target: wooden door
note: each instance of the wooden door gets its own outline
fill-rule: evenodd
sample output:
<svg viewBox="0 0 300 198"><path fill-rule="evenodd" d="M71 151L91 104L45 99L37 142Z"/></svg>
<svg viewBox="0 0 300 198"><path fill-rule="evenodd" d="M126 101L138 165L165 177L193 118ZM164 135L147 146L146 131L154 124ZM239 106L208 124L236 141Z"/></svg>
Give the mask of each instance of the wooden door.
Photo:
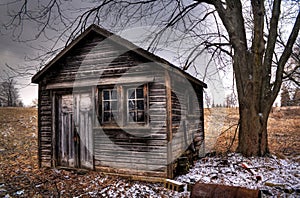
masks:
<svg viewBox="0 0 300 198"><path fill-rule="evenodd" d="M77 94L73 94L74 98L75 123L76 131L78 131L79 141L79 156L80 167L83 168L93 169L93 148L92 127L92 102L91 93L79 93Z"/></svg>
<svg viewBox="0 0 300 198"><path fill-rule="evenodd" d="M93 169L93 153L92 130L92 102L90 93L75 93L62 95L58 97L57 119L58 127L58 136L57 140L58 144L58 164L62 166L72 167L79 168L86 168Z"/></svg>

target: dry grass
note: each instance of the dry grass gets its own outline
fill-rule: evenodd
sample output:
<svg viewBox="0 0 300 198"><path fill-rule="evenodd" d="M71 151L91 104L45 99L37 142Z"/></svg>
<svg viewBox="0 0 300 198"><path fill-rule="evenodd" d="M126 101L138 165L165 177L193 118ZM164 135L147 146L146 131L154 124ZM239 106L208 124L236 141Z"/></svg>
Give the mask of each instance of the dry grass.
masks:
<svg viewBox="0 0 300 198"><path fill-rule="evenodd" d="M37 161L37 110L33 108L0 108L0 163L2 170L7 169L9 170L12 167L16 165L17 166L25 162L26 162L28 168L36 168L38 164L33 161ZM7 161L14 157L14 161Z"/></svg>
<svg viewBox="0 0 300 198"><path fill-rule="evenodd" d="M103 189L119 180L116 178L104 176L98 172L94 172L84 175L74 172L62 171L58 172L52 169L38 169L37 162L37 109L31 108L0 108L0 197L9 194L18 197L41 197L60 196L60 192L64 191L66 196L71 197L83 194L93 189ZM271 152L283 157L296 157L299 161L300 147L300 108L276 108L270 116L269 125L269 146ZM206 146L208 151L215 151L218 153L226 152L233 138L238 117L238 109L205 109ZM109 181L99 184L90 182L96 179L105 177ZM237 145L237 141L234 141L234 145L229 149L233 152ZM166 194L170 192L163 188L158 189ZM83 188L82 185L87 185L89 188ZM219 134L227 129L229 129L220 135ZM132 185L132 181L126 181Z"/></svg>
<svg viewBox="0 0 300 198"><path fill-rule="evenodd" d="M173 197L175 192L163 188L161 184L153 184L142 182L136 182L112 176L108 176L96 171L88 171L62 170L43 168L38 168L37 151L37 109L31 108L0 108L0 197L89 197L112 197L107 194L118 192L118 187L125 189L130 189L137 185L141 188L148 188L155 191L163 197ZM136 197L135 193L142 189L138 189L133 192L128 192L133 194L132 197ZM148 192L141 192L147 194Z"/></svg>
<svg viewBox="0 0 300 198"><path fill-rule="evenodd" d="M276 107L270 115L268 125L268 136L269 146L270 152L278 156L283 157L300 157L300 107ZM223 153L227 151L233 151L237 148L238 140L237 142L238 137L236 136L235 140L230 148L234 136L239 116L238 115L238 109L234 108L227 109L227 108L217 108L213 109L205 109L206 120L205 124L206 130L206 137L209 137L212 133L214 136L207 139L207 149L212 152ZM215 127L219 125L222 125L222 127Z"/></svg>

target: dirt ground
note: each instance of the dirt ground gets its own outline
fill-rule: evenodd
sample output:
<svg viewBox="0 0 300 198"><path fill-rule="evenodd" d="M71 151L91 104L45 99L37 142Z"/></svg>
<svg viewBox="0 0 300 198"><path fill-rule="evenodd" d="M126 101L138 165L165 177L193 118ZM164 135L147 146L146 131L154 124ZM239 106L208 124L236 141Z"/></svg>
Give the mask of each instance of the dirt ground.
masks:
<svg viewBox="0 0 300 198"><path fill-rule="evenodd" d="M126 183L127 187L137 185L132 181L125 180L118 178L104 175L98 172L83 173L79 172L43 168L39 170L37 162L37 109L33 108L0 108L0 197L8 196L19 197L50 197L48 196L60 197L62 192L66 197L90 197L88 193L90 189L95 188L105 190L108 186L112 186L116 182ZM299 161L300 151L300 108L275 108L273 112L270 116L269 125L269 143L270 151L280 157L292 157ZM232 146L230 146L235 133L235 129L238 118L237 109L215 108L215 109L205 109L206 150L219 153L229 150L234 151L237 145L237 136ZM139 183L138 186L142 185L146 189L151 189L158 192L163 197L170 197L174 196L173 192L168 191L160 185L156 186L146 183ZM149 193L142 197L150 197Z"/></svg>
<svg viewBox="0 0 300 198"><path fill-rule="evenodd" d="M154 194L158 194L161 197L174 197L178 193L164 188L162 184L154 184L143 182L132 181L117 177L105 175L99 172L91 171L61 170L45 168L38 168L37 151L38 151L37 142L37 109L33 108L0 108L0 197L100 197L121 197L120 190L122 188L124 194L126 189L126 197L137 197L138 193L142 197L150 197Z"/></svg>

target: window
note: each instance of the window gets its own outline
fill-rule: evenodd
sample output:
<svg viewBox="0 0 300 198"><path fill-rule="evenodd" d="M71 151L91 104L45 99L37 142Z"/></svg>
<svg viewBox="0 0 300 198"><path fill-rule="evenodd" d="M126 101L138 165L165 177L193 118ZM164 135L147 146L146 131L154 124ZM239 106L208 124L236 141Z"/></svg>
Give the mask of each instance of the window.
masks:
<svg viewBox="0 0 300 198"><path fill-rule="evenodd" d="M147 118L147 88L147 84L139 86L119 85L112 88L106 88L99 89L99 113L100 117L99 120L102 125L133 125L135 124L144 125L148 123Z"/></svg>
<svg viewBox="0 0 300 198"><path fill-rule="evenodd" d="M144 86L141 86L137 88L131 88L127 89L127 122L132 123L145 123L146 119L145 118L145 101L144 90Z"/></svg>
<svg viewBox="0 0 300 198"><path fill-rule="evenodd" d="M102 123L111 123L115 122L116 119L117 121L118 113L118 105L117 90L115 89L103 89L102 92Z"/></svg>

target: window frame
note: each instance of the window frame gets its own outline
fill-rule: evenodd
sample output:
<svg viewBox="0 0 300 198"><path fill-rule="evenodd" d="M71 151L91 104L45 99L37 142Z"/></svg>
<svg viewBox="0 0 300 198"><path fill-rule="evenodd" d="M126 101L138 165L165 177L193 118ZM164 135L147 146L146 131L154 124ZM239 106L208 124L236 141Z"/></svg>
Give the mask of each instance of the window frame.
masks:
<svg viewBox="0 0 300 198"><path fill-rule="evenodd" d="M102 127L148 127L149 125L149 118L148 114L149 108L149 104L148 97L149 99L148 87L148 83L145 83L141 85L135 84L125 84L115 85L99 86L97 87L98 95L97 105L98 105L97 111L98 117L98 121ZM144 121L142 122L129 122L129 109L128 105L129 101L128 96L128 90L133 89L137 90L135 89L142 86L143 90L144 117ZM109 122L104 121L104 91L108 91L109 89L110 91L115 90L117 91L117 95L116 100L111 100L111 97L108 101L116 101L118 106L117 105L117 109L113 112L116 112L116 119ZM139 99L137 100L141 100L143 99ZM112 111L112 109L109 110Z"/></svg>
<svg viewBox="0 0 300 198"><path fill-rule="evenodd" d="M117 89L113 88L103 88L101 91L101 122L104 124L109 124L116 123L115 116L116 116L118 120L119 109L118 98L118 93ZM109 113L109 119L107 122L105 119L105 113ZM105 99L105 95L104 92L108 92L109 96L109 98L107 99ZM112 103L116 103L117 107L118 108L114 109ZM117 98L113 98L113 91L115 91L116 97ZM105 102L106 102L107 102L109 106L107 110L106 108Z"/></svg>
<svg viewBox="0 0 300 198"><path fill-rule="evenodd" d="M148 85L146 82L145 84L138 86L131 85L125 86L124 90L124 94L126 97L125 101L124 99L126 109L125 112L126 112L125 121L126 125L131 125L146 126L149 124L148 115L149 107L148 94L149 96L148 89ZM130 111L136 113L140 112L144 112L143 119L144 121L139 122L137 121L130 121L130 116L129 103L130 99L132 101L139 101L143 100L143 110L138 110L140 109L136 108L133 110ZM128 91L132 89L134 89L135 93L135 98L129 98ZM143 95L142 99L137 97L137 89L142 89L143 91ZM138 119L138 117L136 114L136 119Z"/></svg>

